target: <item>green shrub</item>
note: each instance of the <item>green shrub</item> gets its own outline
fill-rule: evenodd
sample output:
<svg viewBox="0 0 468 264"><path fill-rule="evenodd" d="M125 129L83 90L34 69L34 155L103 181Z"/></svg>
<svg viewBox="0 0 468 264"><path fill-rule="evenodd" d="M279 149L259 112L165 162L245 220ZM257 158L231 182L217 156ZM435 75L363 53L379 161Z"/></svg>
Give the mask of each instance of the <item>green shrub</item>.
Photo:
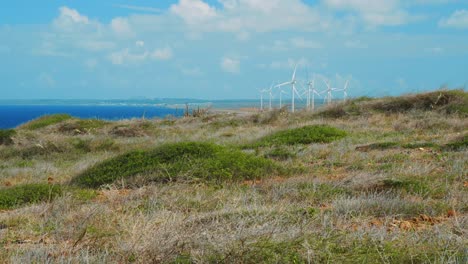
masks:
<svg viewBox="0 0 468 264"><path fill-rule="evenodd" d="M29 130L34 130L46 127L55 124L65 121L72 118L70 115L66 114L54 114L52 115L47 115L40 117L25 124L22 127Z"/></svg>
<svg viewBox="0 0 468 264"><path fill-rule="evenodd" d="M16 131L11 129L6 130L0 129L0 145L10 145L14 143L12 137L13 136L16 134Z"/></svg>
<svg viewBox="0 0 468 264"><path fill-rule="evenodd" d="M297 157L296 156L296 153L295 153L288 149L284 147L275 147L264 155L266 158L270 158L280 160L286 160Z"/></svg>
<svg viewBox="0 0 468 264"><path fill-rule="evenodd" d="M49 201L53 199L62 194L62 190L61 186L57 185L39 184L25 184L11 187L1 188L0 191L0 209L9 209L17 207L28 204L36 203L40 202Z"/></svg>
<svg viewBox="0 0 468 264"><path fill-rule="evenodd" d="M321 143L328 143L342 138L346 136L346 132L330 126L324 125L313 125L311 126L306 126L299 128L291 129L277 132L273 134L267 136L254 143L254 146L269 146L292 145L302 144Z"/></svg>
<svg viewBox="0 0 468 264"><path fill-rule="evenodd" d="M215 144L207 143L186 142L182 143L167 144L149 151L138 150L121 155L98 164L77 176L72 180L72 184L94 188L111 183L119 179L126 179L136 175L144 176L147 180L160 182L177 180L198 181L213 181L218 182L260 178L261 177L274 172L279 169L274 163L266 159L242 152L236 149L224 147Z"/></svg>

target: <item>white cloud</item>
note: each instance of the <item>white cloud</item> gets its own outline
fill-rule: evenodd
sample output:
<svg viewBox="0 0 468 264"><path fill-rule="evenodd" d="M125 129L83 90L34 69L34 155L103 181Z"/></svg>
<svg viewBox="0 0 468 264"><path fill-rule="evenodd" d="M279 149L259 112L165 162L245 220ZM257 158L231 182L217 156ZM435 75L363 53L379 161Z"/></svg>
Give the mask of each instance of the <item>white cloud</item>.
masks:
<svg viewBox="0 0 468 264"><path fill-rule="evenodd" d="M112 19L110 25L113 31L119 36L125 37L129 37L134 35L134 33L131 27L127 18L119 17Z"/></svg>
<svg viewBox="0 0 468 264"><path fill-rule="evenodd" d="M151 55L151 56L153 59L162 60L167 60L171 59L173 55L172 50L171 48L167 47L166 48L160 49L155 50Z"/></svg>
<svg viewBox="0 0 468 264"><path fill-rule="evenodd" d="M137 49L139 52L132 50L128 48L118 51L111 53L108 57L112 64L117 65L139 64L144 62L150 59L159 60L168 60L172 58L173 54L171 48L168 47L160 49L157 49L150 53L148 50L141 51L141 49Z"/></svg>
<svg viewBox="0 0 468 264"><path fill-rule="evenodd" d="M468 10L463 9L461 10L456 10L450 17L441 19L439 22L439 26L442 27L448 27L457 28L461 29L468 28Z"/></svg>
<svg viewBox="0 0 468 264"><path fill-rule="evenodd" d="M215 8L212 7L208 4L201 0L180 0L179 3L175 4L170 7L170 11L174 14L182 18L187 24L191 25L195 25L206 21L214 18L217 16Z"/></svg>
<svg viewBox="0 0 468 264"><path fill-rule="evenodd" d="M138 47L144 47L145 43L144 41L139 40L135 42L135 45Z"/></svg>
<svg viewBox="0 0 468 264"><path fill-rule="evenodd" d="M239 73L240 71L240 62L238 59L227 57L222 57L220 65L222 70L229 73Z"/></svg>
<svg viewBox="0 0 468 264"><path fill-rule="evenodd" d="M140 53L131 53L129 49L127 48L120 51L114 52L109 55L109 58L112 63L112 64L117 65L132 64L136 64L140 63L144 61L148 58L149 54L148 52Z"/></svg>
<svg viewBox="0 0 468 264"><path fill-rule="evenodd" d="M364 23L370 27L385 26L393 26L405 24L416 18L409 15L409 13L403 9L399 0L375 0L371 1L367 0L323 0L326 6L336 10L343 10L353 12L358 14L364 22Z"/></svg>
<svg viewBox="0 0 468 264"><path fill-rule="evenodd" d="M85 25L90 24L90 21L87 16L81 15L77 10L69 8L69 7L64 6L59 8L59 17L55 19L53 23L56 28L67 31L73 30L74 26Z"/></svg>

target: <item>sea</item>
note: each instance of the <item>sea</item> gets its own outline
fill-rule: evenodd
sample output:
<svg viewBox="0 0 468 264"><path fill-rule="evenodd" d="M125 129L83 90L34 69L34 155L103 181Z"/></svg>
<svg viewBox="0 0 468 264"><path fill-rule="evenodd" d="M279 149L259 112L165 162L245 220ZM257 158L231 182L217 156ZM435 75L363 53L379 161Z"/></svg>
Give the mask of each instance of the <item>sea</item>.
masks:
<svg viewBox="0 0 468 264"><path fill-rule="evenodd" d="M260 100L210 100L190 99L130 99L128 100L0 100L0 129L7 129L14 128L24 123L28 122L44 115L57 114L68 114L77 118L88 119L118 120L140 118L164 118L169 117L177 118L183 116L187 108L191 111L198 109L220 109L227 110L250 109L255 108L260 110ZM304 102L297 102L295 107L300 108L306 107ZM273 107L279 108L279 100L272 100ZM264 99L264 109L268 108L269 102ZM323 101L316 101L316 106L320 105ZM283 107L287 103L283 100Z"/></svg>
<svg viewBox="0 0 468 264"><path fill-rule="evenodd" d="M87 119L91 118L107 120L118 120L138 118L164 118L169 116L177 118L183 116L187 108L191 111L201 108L236 109L255 107L259 106L258 100L225 100L213 101L190 99L133 99L131 100L0 100L0 129L5 129L14 128L22 124L42 116L52 114L67 114L79 118Z"/></svg>

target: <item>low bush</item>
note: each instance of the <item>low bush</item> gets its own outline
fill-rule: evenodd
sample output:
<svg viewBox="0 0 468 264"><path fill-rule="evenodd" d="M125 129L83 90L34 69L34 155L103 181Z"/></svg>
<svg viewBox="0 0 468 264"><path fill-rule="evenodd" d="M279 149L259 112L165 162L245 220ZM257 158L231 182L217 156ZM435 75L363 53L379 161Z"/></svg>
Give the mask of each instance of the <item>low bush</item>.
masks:
<svg viewBox="0 0 468 264"><path fill-rule="evenodd" d="M51 200L62 194L62 187L58 185L40 184L26 184L10 187L0 188L0 209L10 209L29 204L47 201Z"/></svg>
<svg viewBox="0 0 468 264"><path fill-rule="evenodd" d="M291 159L296 157L296 153L289 149L285 147L275 147L269 151L264 155L266 158L270 158L280 160L286 160Z"/></svg>
<svg viewBox="0 0 468 264"><path fill-rule="evenodd" d="M60 126L59 125L58 131L62 133L74 134L75 135L82 134L86 134L90 133L95 130L103 127L109 123L109 122L103 120L95 119L81 119L79 120L75 120L69 123L65 123Z"/></svg>
<svg viewBox="0 0 468 264"><path fill-rule="evenodd" d="M16 131L11 129L6 130L0 129L0 145L12 145L14 142L12 138L16 133Z"/></svg>
<svg viewBox="0 0 468 264"><path fill-rule="evenodd" d="M75 185L96 188L105 184L109 184L119 179L127 179L137 175L142 176L149 181L156 181L160 182L169 181L197 181L218 182L256 179L275 172L279 170L279 167L269 160L246 153L236 149L224 147L210 143L185 142L163 145L153 150L145 151L139 150L130 152L95 165L74 178L71 183Z"/></svg>
<svg viewBox="0 0 468 264"><path fill-rule="evenodd" d="M54 114L52 115L47 115L40 117L25 124L22 127L29 130L34 130L46 127L52 125L57 124L70 119L73 117L67 114Z"/></svg>
<svg viewBox="0 0 468 264"><path fill-rule="evenodd" d="M121 126L116 126L110 130L112 131L108 132L112 135L120 137L140 137L145 135L144 130L137 126L129 126L119 125Z"/></svg>
<svg viewBox="0 0 468 264"><path fill-rule="evenodd" d="M341 139L347 135L345 131L340 130L336 128L325 125L313 125L311 126L306 126L298 128L281 131L272 134L260 139L260 140L253 144L254 147L265 146L296 145L300 144L323 143L329 143L333 141Z"/></svg>

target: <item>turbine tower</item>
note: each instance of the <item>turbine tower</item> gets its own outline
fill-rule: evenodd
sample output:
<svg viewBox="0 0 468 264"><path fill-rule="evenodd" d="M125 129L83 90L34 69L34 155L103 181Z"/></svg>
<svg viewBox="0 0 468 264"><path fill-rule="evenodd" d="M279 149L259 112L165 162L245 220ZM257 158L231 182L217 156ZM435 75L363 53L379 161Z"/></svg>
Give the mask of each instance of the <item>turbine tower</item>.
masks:
<svg viewBox="0 0 468 264"><path fill-rule="evenodd" d="M292 112L295 112L295 96L296 94L299 98L300 96L297 90L296 89L296 84L297 82L296 77L297 63L296 66L295 66L291 81L280 84L274 87L280 88L281 86L291 85L291 92L292 96L291 109Z"/></svg>
<svg viewBox="0 0 468 264"><path fill-rule="evenodd" d="M324 92L328 93L327 94L326 99L325 97L324 101L326 100L327 101L327 105L330 105L332 101L332 91L338 91L341 89L333 88L332 89L331 84L329 80L327 79L325 79L323 80L327 88Z"/></svg>
<svg viewBox="0 0 468 264"><path fill-rule="evenodd" d="M321 96L320 95L315 88L315 75L312 80L307 83L308 87L307 94L308 94L307 103L307 109L313 111L315 110L315 95Z"/></svg>
<svg viewBox="0 0 468 264"><path fill-rule="evenodd" d="M344 101L346 102L348 95L347 91L348 91L349 80L348 79L345 83L343 90L344 94Z"/></svg>

